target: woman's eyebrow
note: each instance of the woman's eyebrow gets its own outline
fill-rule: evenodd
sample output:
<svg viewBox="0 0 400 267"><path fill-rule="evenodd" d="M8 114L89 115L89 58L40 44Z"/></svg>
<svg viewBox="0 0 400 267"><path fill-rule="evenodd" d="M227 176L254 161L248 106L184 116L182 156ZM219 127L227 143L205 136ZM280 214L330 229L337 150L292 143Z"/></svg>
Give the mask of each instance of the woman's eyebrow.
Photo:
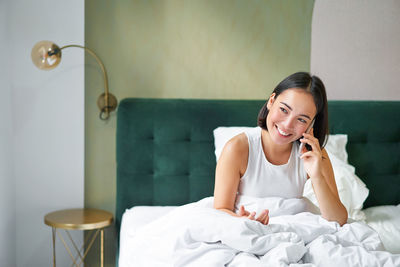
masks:
<svg viewBox="0 0 400 267"><path fill-rule="evenodd" d="M292 111L292 108L287 104L283 102L279 102L284 105L289 109ZM309 116L305 114L301 114L298 116L302 116L308 118L310 120L311 120L310 116Z"/></svg>

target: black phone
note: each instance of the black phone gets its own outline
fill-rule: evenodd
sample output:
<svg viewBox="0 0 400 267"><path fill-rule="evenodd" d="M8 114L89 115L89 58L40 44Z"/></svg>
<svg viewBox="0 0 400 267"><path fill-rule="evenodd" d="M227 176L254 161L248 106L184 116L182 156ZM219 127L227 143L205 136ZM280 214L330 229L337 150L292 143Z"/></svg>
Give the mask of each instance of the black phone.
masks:
<svg viewBox="0 0 400 267"><path fill-rule="evenodd" d="M300 143L300 144L299 150L301 154L301 152L303 149L304 144L306 148L309 152L310 151L312 150L312 147L308 144ZM315 118L314 118L309 126L305 132L305 133L309 133L311 130L314 124L315 120ZM305 137L301 137L299 140L303 138Z"/></svg>

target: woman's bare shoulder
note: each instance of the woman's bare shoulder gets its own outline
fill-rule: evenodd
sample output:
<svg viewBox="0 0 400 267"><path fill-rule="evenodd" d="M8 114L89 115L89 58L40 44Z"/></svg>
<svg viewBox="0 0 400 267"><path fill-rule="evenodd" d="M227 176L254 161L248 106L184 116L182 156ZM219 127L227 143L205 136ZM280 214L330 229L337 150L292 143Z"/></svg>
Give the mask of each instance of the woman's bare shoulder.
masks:
<svg viewBox="0 0 400 267"><path fill-rule="evenodd" d="M245 133L241 133L230 139L226 144L224 148L224 150L230 151L230 152L235 154L238 153L242 153L246 151L247 153L248 149L248 141L247 137Z"/></svg>
<svg viewBox="0 0 400 267"><path fill-rule="evenodd" d="M245 172L247 165L248 155L248 151L249 147L247 137L245 133L241 133L228 141L225 145L220 158L217 165L225 166L229 166L229 169L233 170L235 165L241 176Z"/></svg>
<svg viewBox="0 0 400 267"><path fill-rule="evenodd" d="M231 139L226 143L224 148L222 151L222 156L232 159L241 161L244 160L247 162L247 160L249 149L249 144L247 140L247 137L245 133L242 133L237 135Z"/></svg>

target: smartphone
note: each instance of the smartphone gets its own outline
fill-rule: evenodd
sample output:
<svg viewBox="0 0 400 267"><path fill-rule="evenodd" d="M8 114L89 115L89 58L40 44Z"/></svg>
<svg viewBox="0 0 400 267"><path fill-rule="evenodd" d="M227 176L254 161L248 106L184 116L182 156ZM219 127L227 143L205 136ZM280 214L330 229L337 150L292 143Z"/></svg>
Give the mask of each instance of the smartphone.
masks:
<svg viewBox="0 0 400 267"><path fill-rule="evenodd" d="M308 144L300 143L299 150L301 154L302 151L305 144L306 149L309 151L313 150L312 149L312 147ZM314 118L309 126L305 132L305 133L309 133L311 130L314 124L315 120L315 118ZM303 138L305 137L301 137L299 140Z"/></svg>

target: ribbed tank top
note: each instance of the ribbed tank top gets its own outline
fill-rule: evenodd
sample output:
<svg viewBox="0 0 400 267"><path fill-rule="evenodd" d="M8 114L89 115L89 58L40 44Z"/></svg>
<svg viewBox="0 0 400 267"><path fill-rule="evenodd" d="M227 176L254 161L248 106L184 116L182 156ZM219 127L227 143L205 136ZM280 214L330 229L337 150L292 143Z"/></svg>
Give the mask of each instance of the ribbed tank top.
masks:
<svg viewBox="0 0 400 267"><path fill-rule="evenodd" d="M290 157L287 163L282 165L274 165L267 160L262 147L261 136L262 129L259 126L244 133L247 135L249 146L249 152L247 168L245 173L240 180L238 194L241 195L255 197L271 197L294 198L301 198L303 194L303 190L307 179L307 175L304 169L302 161L299 157L299 146L297 142L293 143Z"/></svg>

